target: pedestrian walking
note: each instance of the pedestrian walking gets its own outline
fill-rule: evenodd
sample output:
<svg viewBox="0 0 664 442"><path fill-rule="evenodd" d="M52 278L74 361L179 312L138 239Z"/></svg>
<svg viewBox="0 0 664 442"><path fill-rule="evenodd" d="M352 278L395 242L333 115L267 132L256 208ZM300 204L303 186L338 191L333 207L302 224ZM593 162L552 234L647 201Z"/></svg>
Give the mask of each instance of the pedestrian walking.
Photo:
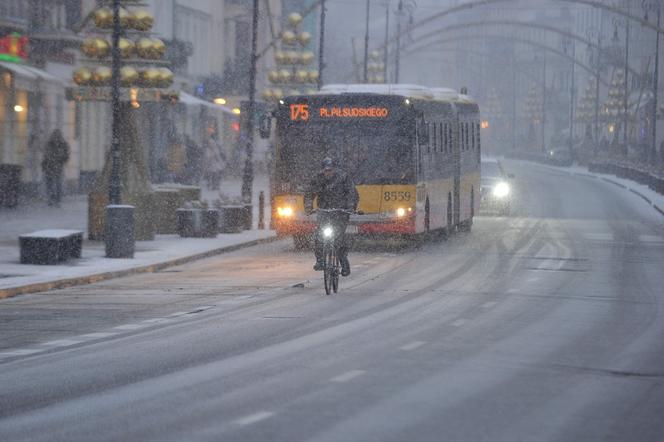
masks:
<svg viewBox="0 0 664 442"><path fill-rule="evenodd" d="M58 206L62 197L62 178L64 166L69 159L70 148L59 129L55 129L46 144L43 159L41 164L45 179L48 200L48 204Z"/></svg>
<svg viewBox="0 0 664 442"><path fill-rule="evenodd" d="M204 175L208 188L214 190L219 190L221 180L226 158L221 145L215 138L214 136L210 136L205 149L205 156Z"/></svg>

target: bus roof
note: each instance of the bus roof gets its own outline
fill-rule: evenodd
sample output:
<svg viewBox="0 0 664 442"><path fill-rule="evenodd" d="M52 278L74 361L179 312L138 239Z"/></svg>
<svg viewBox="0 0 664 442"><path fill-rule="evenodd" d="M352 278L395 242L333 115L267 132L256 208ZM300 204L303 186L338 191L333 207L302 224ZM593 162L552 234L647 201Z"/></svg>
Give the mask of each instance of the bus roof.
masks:
<svg viewBox="0 0 664 442"><path fill-rule="evenodd" d="M438 87L432 88L424 86L411 84L330 84L322 87L318 94L323 95L349 94L356 93L360 94L363 93L387 95L399 95L407 98L424 99L469 103L474 103L473 98L468 95L462 94L450 88Z"/></svg>
<svg viewBox="0 0 664 442"><path fill-rule="evenodd" d="M432 93L429 88L420 85L400 84L331 84L322 87L318 94L335 94L358 93L367 93L387 95L400 95L409 98L425 98L430 99L434 98Z"/></svg>

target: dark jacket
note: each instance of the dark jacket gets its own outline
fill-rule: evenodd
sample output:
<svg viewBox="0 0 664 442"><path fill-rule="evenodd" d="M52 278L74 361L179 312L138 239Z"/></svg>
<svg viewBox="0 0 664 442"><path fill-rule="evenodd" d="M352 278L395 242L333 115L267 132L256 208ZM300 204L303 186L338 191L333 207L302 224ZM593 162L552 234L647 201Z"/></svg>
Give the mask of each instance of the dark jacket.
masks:
<svg viewBox="0 0 664 442"><path fill-rule="evenodd" d="M333 176L329 179L321 172L312 179L304 196L304 203L306 211L313 209L313 200L317 198L317 204L319 208L328 209L337 209L356 210L359 200L359 196L354 184L348 175L344 171L337 170Z"/></svg>
<svg viewBox="0 0 664 442"><path fill-rule="evenodd" d="M69 159L69 146L63 136L58 132L54 132L53 134L47 142L42 163L42 168L45 173L50 173L61 174L64 165Z"/></svg>

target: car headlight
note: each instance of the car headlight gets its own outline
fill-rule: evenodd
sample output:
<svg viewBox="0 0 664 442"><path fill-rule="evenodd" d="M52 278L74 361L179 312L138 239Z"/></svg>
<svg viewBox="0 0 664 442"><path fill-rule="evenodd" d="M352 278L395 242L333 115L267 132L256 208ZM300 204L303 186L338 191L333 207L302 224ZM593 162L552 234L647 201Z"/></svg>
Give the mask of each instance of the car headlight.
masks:
<svg viewBox="0 0 664 442"><path fill-rule="evenodd" d="M329 238L332 237L333 231L333 230L331 227L327 226L328 227L324 227L322 231L323 235L325 238Z"/></svg>
<svg viewBox="0 0 664 442"><path fill-rule="evenodd" d="M494 188L493 189L493 196L497 197L498 198L503 198L509 195L510 189L508 184L504 182L499 182L501 183L496 184Z"/></svg>
<svg viewBox="0 0 664 442"><path fill-rule="evenodd" d="M277 207L277 212L278 216L283 217L291 217L293 214L293 209L290 207Z"/></svg>

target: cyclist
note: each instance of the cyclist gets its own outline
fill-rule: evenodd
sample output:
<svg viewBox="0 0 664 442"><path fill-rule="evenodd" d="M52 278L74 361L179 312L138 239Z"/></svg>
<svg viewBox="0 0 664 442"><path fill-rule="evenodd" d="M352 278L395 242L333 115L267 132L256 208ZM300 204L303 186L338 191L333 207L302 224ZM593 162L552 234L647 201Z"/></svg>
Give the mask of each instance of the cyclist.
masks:
<svg viewBox="0 0 664 442"><path fill-rule="evenodd" d="M348 174L338 168L330 157L322 159L321 170L312 180L304 196L304 202L306 213L312 213L314 199L316 199L318 207L322 209L342 209L348 211L355 211L359 201L359 196L354 184ZM342 269L341 276L348 276L350 272L350 264L347 256L348 250L348 245L345 239L345 232L349 217L348 213L328 214L318 213L319 228L315 238L315 250L316 263L313 269L319 271L324 269L323 245L321 227L325 220L329 222L338 234L335 239L335 244L337 248Z"/></svg>

